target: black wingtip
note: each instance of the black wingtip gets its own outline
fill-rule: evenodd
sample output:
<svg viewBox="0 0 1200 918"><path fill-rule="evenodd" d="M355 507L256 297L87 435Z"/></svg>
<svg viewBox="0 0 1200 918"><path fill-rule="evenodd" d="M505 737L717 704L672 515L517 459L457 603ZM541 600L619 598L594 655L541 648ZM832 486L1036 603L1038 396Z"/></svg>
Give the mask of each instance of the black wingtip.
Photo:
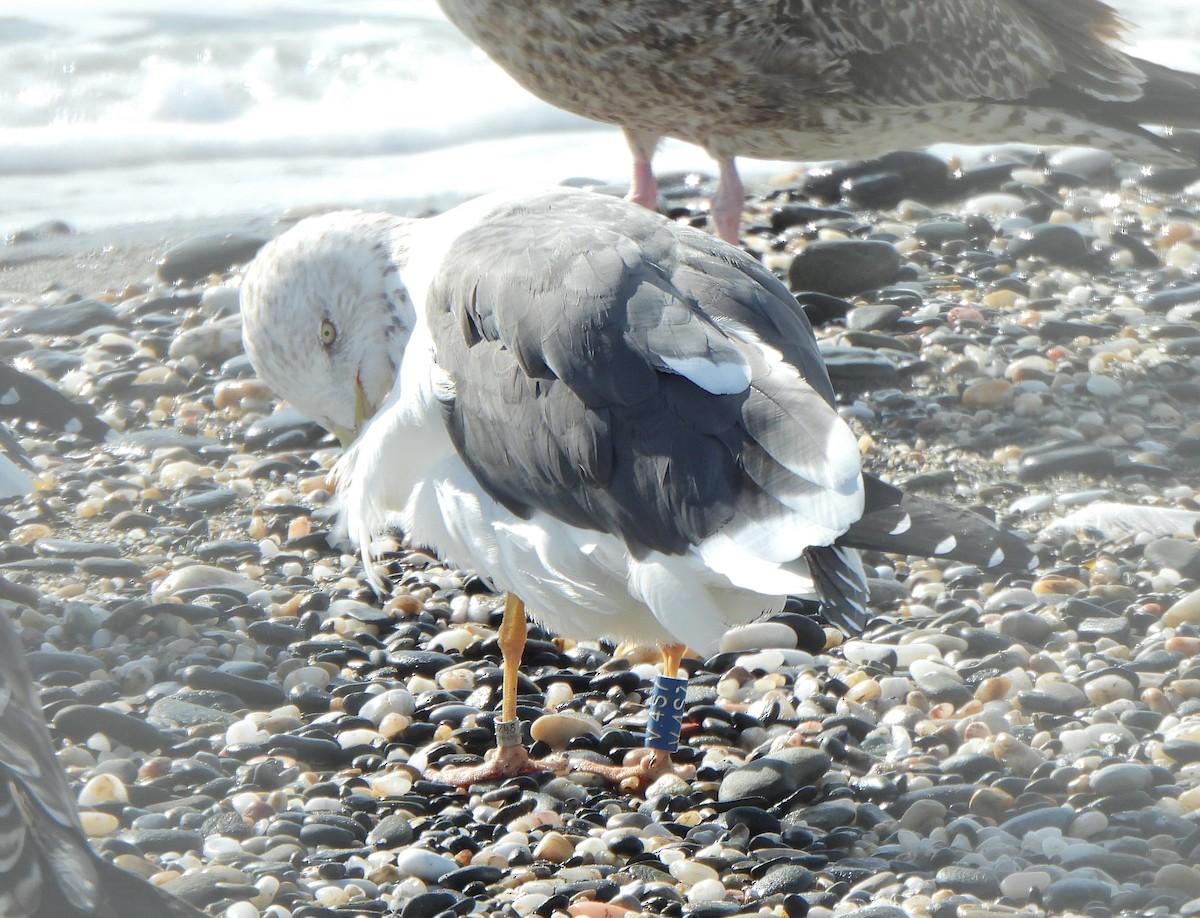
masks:
<svg viewBox="0 0 1200 918"><path fill-rule="evenodd" d="M1041 562L1038 551L1017 534L1002 529L980 514L943 502L909 494L871 475L864 475L865 503L863 516L836 543L851 548L934 558L946 558L975 565L985 570L1027 573L1037 568Z"/></svg>
<svg viewBox="0 0 1200 918"><path fill-rule="evenodd" d="M832 625L850 634L860 634L871 616L868 606L869 593L864 572L857 552L837 545L807 548L805 556L822 601L821 615Z"/></svg>

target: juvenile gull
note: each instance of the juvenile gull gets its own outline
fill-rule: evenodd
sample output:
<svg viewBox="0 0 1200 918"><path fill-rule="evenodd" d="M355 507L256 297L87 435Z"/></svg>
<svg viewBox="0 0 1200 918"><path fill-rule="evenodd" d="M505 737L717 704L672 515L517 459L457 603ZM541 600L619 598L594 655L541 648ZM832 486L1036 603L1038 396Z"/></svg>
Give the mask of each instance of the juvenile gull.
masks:
<svg viewBox="0 0 1200 918"><path fill-rule="evenodd" d="M684 644L711 654L727 629L781 608L789 595L821 596L833 621L852 629L865 622L866 581L855 547L951 557L984 566L1028 567L1033 557L1021 540L971 513L909 496L861 471L858 441L833 408L833 392L811 329L787 288L759 263L728 244L617 198L561 189L528 197L492 196L421 221L347 211L308 219L263 248L247 272L242 294L245 345L260 376L295 407L351 441L368 416L375 415L335 469L348 523L371 572L370 541L393 514L414 544L431 547L449 562L475 570L510 595L500 635L506 674L501 724L516 721L515 683L525 637L524 606L553 632L588 639L607 637L661 647L666 675L675 676ZM463 783L530 768L524 748L505 744L491 763L449 778Z"/></svg>
<svg viewBox="0 0 1200 918"><path fill-rule="evenodd" d="M6 613L0 613L0 866L0 914L6 918L128 918L142 915L157 918L204 918L204 914L131 873L126 872L95 855L83 831L75 801L53 749L20 639Z"/></svg>
<svg viewBox="0 0 1200 918"><path fill-rule="evenodd" d="M734 157L822 159L868 157L899 148L948 141L983 144L1010 141L1102 147L1136 160L1185 164L1170 136L1155 136L1140 125L1200 126L1200 77L1133 58L1112 45L1126 28L1113 9L1098 0L551 0L438 0L449 19L527 89L555 106L623 128L633 156L632 200L654 209L658 198L651 162L660 137L671 136L703 146L719 163L719 184L711 205L714 223L721 237L735 242L744 197Z"/></svg>

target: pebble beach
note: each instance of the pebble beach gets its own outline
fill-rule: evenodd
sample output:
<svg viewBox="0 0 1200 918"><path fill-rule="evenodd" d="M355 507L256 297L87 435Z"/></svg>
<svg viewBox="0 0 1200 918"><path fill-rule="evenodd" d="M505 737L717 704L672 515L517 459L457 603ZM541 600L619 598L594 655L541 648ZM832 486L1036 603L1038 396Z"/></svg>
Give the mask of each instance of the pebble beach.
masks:
<svg viewBox="0 0 1200 918"><path fill-rule="evenodd" d="M438 767L475 760L491 747L501 674L496 635L502 602L482 581L397 540L381 547L395 593L377 598L338 529L326 474L340 450L320 428L277 404L243 355L238 308L240 268L293 218L226 219L79 234L45 223L22 229L0 247L0 324L5 361L70 397L91 422L56 427L26 404L5 415L32 461L36 492L0 507L0 608L16 622L89 836L101 855L223 918L371 916L843 916L847 918L1200 915L1200 379L1200 173L1144 173L1101 153L1074 150L1048 160L1024 150L997 150L957 169L924 154L902 154L842 169L780 175L746 207L744 244L789 283L812 320L867 467L902 487L985 512L1044 548L1037 571L998 576L953 563L867 554L875 616L863 635L846 639L804 607L730 633L716 657L684 660L690 677L680 761L696 769L630 796L580 773L536 775L461 791L437 782ZM520 713L536 753L617 760L639 744L657 653L643 648L563 641L534 628L524 661ZM703 226L710 179L685 175L664 182L663 212Z"/></svg>

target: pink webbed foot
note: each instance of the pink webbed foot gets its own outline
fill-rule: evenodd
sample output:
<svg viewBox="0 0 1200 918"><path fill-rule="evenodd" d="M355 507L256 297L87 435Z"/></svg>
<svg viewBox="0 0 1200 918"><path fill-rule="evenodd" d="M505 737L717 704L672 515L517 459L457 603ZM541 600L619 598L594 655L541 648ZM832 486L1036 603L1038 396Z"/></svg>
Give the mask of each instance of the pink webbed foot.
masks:
<svg viewBox="0 0 1200 918"><path fill-rule="evenodd" d="M450 766L442 769L433 776L441 782L464 788L479 783L504 780L515 776L547 771L562 775L570 766L565 758L543 759L533 759L523 745L500 746L488 754L484 762L478 765Z"/></svg>
<svg viewBox="0 0 1200 918"><path fill-rule="evenodd" d="M584 760L572 761L572 770L598 775L609 781L625 793L641 793L658 779L672 773L686 781L695 777L695 767L688 765L676 765L668 753L658 750L643 748L628 753L622 766Z"/></svg>

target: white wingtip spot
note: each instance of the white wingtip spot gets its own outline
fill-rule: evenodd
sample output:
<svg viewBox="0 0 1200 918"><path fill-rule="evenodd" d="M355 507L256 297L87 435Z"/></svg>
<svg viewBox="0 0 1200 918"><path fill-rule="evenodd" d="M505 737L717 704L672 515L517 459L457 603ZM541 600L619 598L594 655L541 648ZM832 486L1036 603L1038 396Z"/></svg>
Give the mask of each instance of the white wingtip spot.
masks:
<svg viewBox="0 0 1200 918"><path fill-rule="evenodd" d="M744 362L727 362L717 363L704 358L675 358L661 356L663 363L673 372L686 378L709 393L716 395L729 395L743 392L750 386L751 376L749 365Z"/></svg>
<svg viewBox="0 0 1200 918"><path fill-rule="evenodd" d="M1005 558L1005 554L1002 548L997 548L988 561L988 567L991 568L996 567L1003 563Z"/></svg>
<svg viewBox="0 0 1200 918"><path fill-rule="evenodd" d="M957 545L957 539L952 534L934 547L934 555L942 555L954 550Z"/></svg>
<svg viewBox="0 0 1200 918"><path fill-rule="evenodd" d="M888 534L893 536L900 535L908 531L912 526L912 517L905 513L903 516L890 531Z"/></svg>
<svg viewBox="0 0 1200 918"><path fill-rule="evenodd" d="M0 404L7 406L15 405L21 400L18 392L15 387L11 388L0 397Z"/></svg>

